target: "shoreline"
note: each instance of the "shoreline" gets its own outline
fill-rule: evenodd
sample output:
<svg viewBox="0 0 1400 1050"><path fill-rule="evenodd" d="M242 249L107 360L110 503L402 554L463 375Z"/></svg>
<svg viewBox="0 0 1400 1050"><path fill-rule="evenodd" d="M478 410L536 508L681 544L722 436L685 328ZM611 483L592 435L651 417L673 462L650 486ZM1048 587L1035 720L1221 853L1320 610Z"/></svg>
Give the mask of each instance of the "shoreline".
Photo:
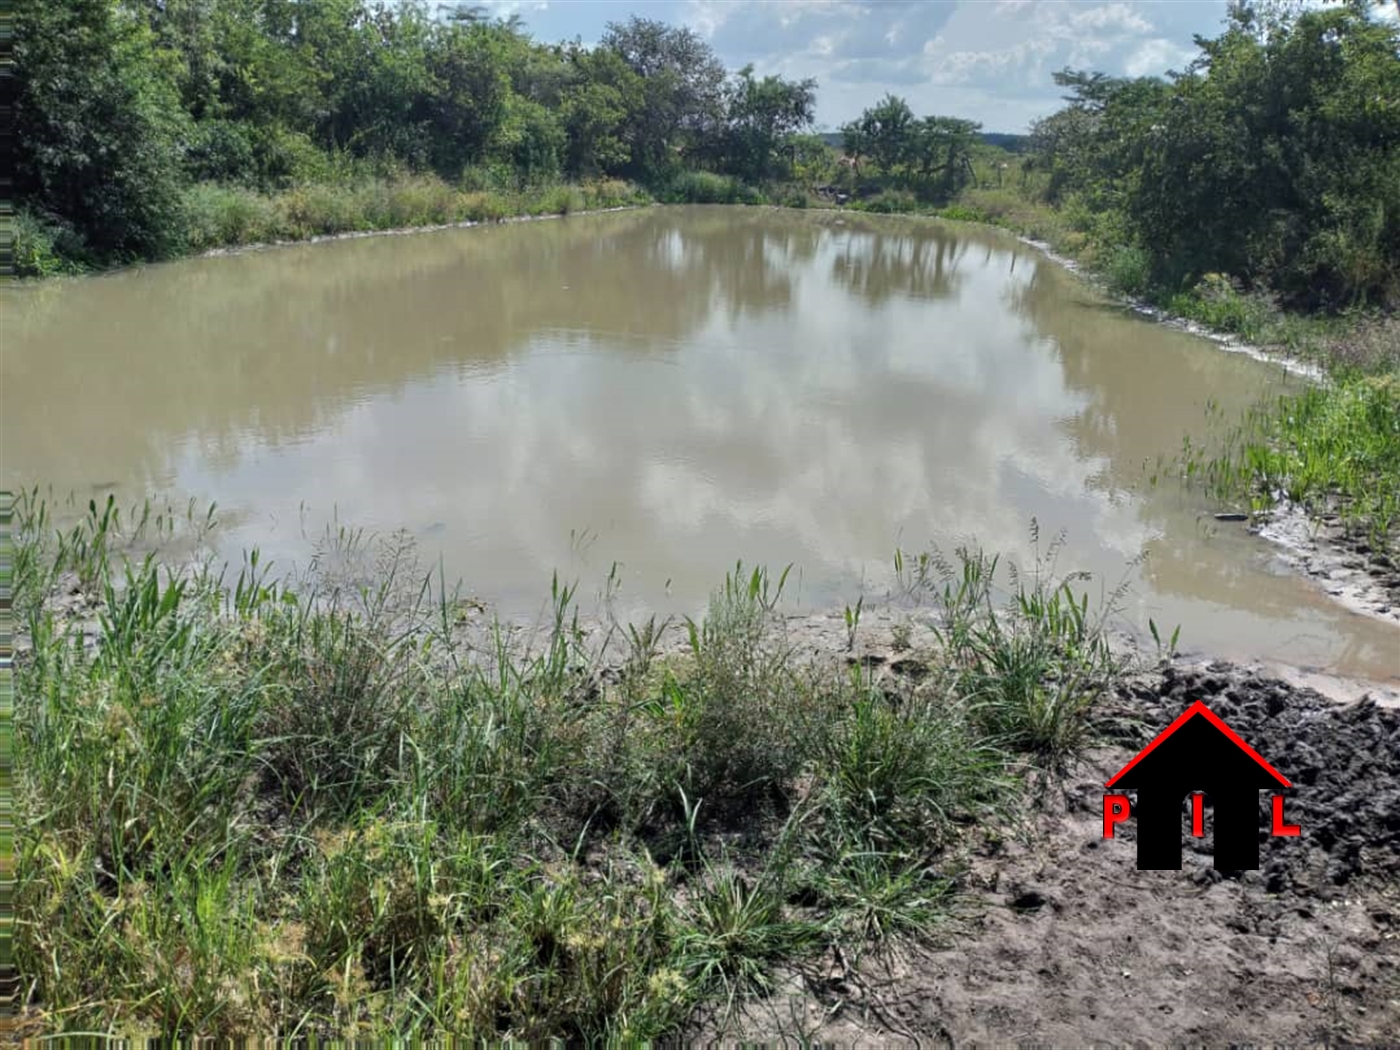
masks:
<svg viewBox="0 0 1400 1050"><path fill-rule="evenodd" d="M424 233L561 219L642 210L659 206L658 202L651 202L592 209L531 215L506 216L498 219L466 220L460 222L398 227L382 229L345 231L341 233L319 234L306 238L262 242L214 248L168 261L177 262L187 259L200 259L224 257L254 252L347 240L388 236L403 236ZM125 267L103 272L118 272Z"/></svg>
<svg viewBox="0 0 1400 1050"><path fill-rule="evenodd" d="M1225 352L1241 353L1262 363L1282 367L1287 373L1318 382L1325 382L1326 374L1319 366L1286 354L1271 352L1265 348L1194 320L1176 315L1139 297L1127 296L1109 291L1095 272L1075 259L1058 252L1047 242L1035 239L994 223L976 223L1007 231L1014 236L1017 241L1036 250L1077 277L1094 285L1118 304L1160 325L1210 341Z"/></svg>

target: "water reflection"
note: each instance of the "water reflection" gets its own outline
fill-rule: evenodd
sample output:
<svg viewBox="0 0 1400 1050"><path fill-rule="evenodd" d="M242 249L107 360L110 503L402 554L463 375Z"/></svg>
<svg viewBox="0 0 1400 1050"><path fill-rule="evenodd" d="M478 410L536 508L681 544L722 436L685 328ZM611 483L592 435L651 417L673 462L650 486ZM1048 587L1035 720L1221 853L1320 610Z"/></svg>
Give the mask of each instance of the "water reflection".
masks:
<svg viewBox="0 0 1400 1050"><path fill-rule="evenodd" d="M285 559L305 556L301 512L387 529L408 526L476 590L527 612L557 566L596 581L614 559L624 563L625 594L641 605L695 610L733 559L800 565L807 601L840 601L883 582L893 547L976 540L1026 560L1031 516L1071 537L1062 568L1085 567L1116 583L1128 561L1149 554L1132 592L1133 614L1175 624L1224 655L1285 655L1371 674L1399 674L1391 629L1343 614L1299 580L1269 573L1265 549L1246 537L1201 527L1199 500L1170 485L1148 486L1144 469L1201 419L1208 396L1232 412L1282 379L1264 366L1106 307L1069 275L1008 238L987 231L875 217L694 207L345 242L201 260L5 294L3 477L48 480L61 490L116 478L133 493L157 490L217 499L242 517L229 542L259 545Z"/></svg>

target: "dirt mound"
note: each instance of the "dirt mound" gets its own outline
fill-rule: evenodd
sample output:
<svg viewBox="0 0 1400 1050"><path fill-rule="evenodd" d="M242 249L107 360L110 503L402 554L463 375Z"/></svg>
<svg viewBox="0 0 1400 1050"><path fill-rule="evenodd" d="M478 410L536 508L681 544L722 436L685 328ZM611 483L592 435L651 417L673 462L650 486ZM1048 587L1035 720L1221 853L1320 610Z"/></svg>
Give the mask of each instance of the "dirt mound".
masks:
<svg viewBox="0 0 1400 1050"><path fill-rule="evenodd" d="M1201 669L1167 669L1160 679L1127 687L1131 697L1139 702L1148 725L1163 727L1194 701L1201 700L1295 785L1285 806L1289 821L1302 826L1299 840L1271 836L1261 829L1261 863L1268 891L1337 898L1355 878L1392 879L1400 875L1400 711L1383 708L1366 699L1342 707L1314 692L1255 675L1237 673L1229 665L1217 664ZM1208 860L1210 855L1210 822L1205 839L1185 839ZM1260 793L1260 828L1269 827L1269 794Z"/></svg>
<svg viewBox="0 0 1400 1050"><path fill-rule="evenodd" d="M1108 741L1044 796L1021 836L989 836L973 850L963 881L977 912L938 947L923 947L851 968L841 959L827 959L789 978L787 993L745 1009L734 1036L795 1045L817 1042L840 1046L1223 1045L1400 1045L1400 713L1366 701L1341 706L1311 691L1219 664L1176 668L1127 682L1104 719ZM1103 782L1196 699L1206 704L1293 783L1286 816L1304 830L1298 838L1267 837L1267 793L1261 793L1262 870L1220 874L1211 867L1210 823L1204 840L1186 839L1182 871L1137 871L1131 820L1108 842L1101 831Z"/></svg>

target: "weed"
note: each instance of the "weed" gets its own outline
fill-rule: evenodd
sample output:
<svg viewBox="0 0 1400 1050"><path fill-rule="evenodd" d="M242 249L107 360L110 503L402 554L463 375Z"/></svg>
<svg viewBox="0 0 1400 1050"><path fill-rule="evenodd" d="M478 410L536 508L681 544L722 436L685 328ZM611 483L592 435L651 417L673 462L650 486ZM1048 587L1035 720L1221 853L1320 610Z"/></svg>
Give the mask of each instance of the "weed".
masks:
<svg viewBox="0 0 1400 1050"><path fill-rule="evenodd" d="M132 558L135 544L204 536L214 516L89 504L76 526L60 531L35 491L18 505L17 600L28 643L15 694L16 952L28 1011L51 1033L120 1029L227 1039L257 1031L283 1037L638 1042L673 1034L697 1008L769 989L774 965L828 944L845 951L931 933L952 908L951 851L961 824L1011 811L1017 787L1005 741L1040 743L1032 729L989 718L984 706L994 687L982 590L955 603L966 629L948 632L947 672L895 688L860 670L798 661L777 615L787 576L736 565L700 619L686 622L686 651L667 651L665 620L618 629L619 658L586 647L572 586L555 579L542 635L523 649L496 623L480 645L464 646L446 589L419 571L409 545L336 528L302 579L278 578L254 551L231 580L207 568L173 573L155 552ZM1031 586L1021 618L1035 621L1061 679L1093 650L1080 606ZM98 616L98 644L88 646L48 599L77 585ZM1067 726L1052 727L1048 742L1067 749L1080 738Z"/></svg>
<svg viewBox="0 0 1400 1050"><path fill-rule="evenodd" d="M1372 546L1383 551L1394 549L1396 524L1400 519L1400 386L1390 376L1352 376L1256 407L1240 425L1230 427L1215 450L1195 445L1187 437L1177 461L1178 472L1190 483L1201 484L1216 499L1245 502L1257 511L1286 502L1315 515L1336 511L1349 528L1368 537Z"/></svg>
<svg viewBox="0 0 1400 1050"><path fill-rule="evenodd" d="M912 629L908 623L897 623L892 628L892 638L891 647L896 652L905 652L912 648Z"/></svg>
<svg viewBox="0 0 1400 1050"><path fill-rule="evenodd" d="M1150 288L1152 259L1144 249L1134 246L1119 246L1108 255L1104 264L1104 276L1110 290L1116 294L1134 297L1143 295Z"/></svg>
<svg viewBox="0 0 1400 1050"><path fill-rule="evenodd" d="M844 619L847 635L846 651L854 651L855 643L863 606L863 596L861 596L854 607L846 606L844 610Z"/></svg>
<svg viewBox="0 0 1400 1050"><path fill-rule="evenodd" d="M908 573L901 555L895 563L907 591L932 598L940 607L939 639L956 672L956 694L967 698L981 724L1008 747L1037 753L1056 764L1086 743L1091 710L1124 666L1109 646L1106 627L1121 594L1111 594L1091 617L1088 594L1074 591L1074 584L1088 578L1078 573L1061 579L1055 575L1055 560L1064 538L1058 536L1042 555L1037 524L1032 520L1032 537L1036 553L1031 573L1009 569L1010 599L999 609L993 597L999 559L976 550L958 549L956 565L935 552L921 556Z"/></svg>

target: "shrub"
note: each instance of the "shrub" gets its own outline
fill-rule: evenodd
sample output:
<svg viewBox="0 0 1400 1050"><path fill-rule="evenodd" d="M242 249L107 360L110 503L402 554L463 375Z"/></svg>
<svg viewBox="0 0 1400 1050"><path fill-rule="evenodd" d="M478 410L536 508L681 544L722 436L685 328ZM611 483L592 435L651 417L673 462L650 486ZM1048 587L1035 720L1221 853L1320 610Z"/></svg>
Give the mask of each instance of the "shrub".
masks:
<svg viewBox="0 0 1400 1050"><path fill-rule="evenodd" d="M724 204L745 203L746 189L736 178L705 171L683 171L672 178L665 186L659 196L668 203L689 203Z"/></svg>
<svg viewBox="0 0 1400 1050"><path fill-rule="evenodd" d="M189 187L184 196L185 226L185 242L188 250L201 251L223 246L256 243L274 239L277 235L275 209L271 199L247 189L204 183Z"/></svg>
<svg viewBox="0 0 1400 1050"><path fill-rule="evenodd" d="M1254 341L1260 338L1273 312L1271 304L1259 297L1246 295L1240 289L1237 282L1224 274L1208 273L1188 292L1178 294L1170 299L1168 307L1173 313L1205 324L1218 330L1237 334L1248 340Z"/></svg>
<svg viewBox="0 0 1400 1050"><path fill-rule="evenodd" d="M1150 285L1152 262L1150 255L1143 249L1136 246L1120 245L1109 252L1103 266L1104 277L1110 290L1119 295L1134 297L1143 295Z"/></svg>
<svg viewBox="0 0 1400 1050"><path fill-rule="evenodd" d="M914 194L904 190L891 189L883 191L861 204L863 210L878 213L893 214L914 212L918 210L918 201Z"/></svg>
<svg viewBox="0 0 1400 1050"><path fill-rule="evenodd" d="M82 261L87 253L78 235L68 225L41 217L21 208L15 215L13 249L14 268L17 276L45 277L82 272L84 268Z"/></svg>
<svg viewBox="0 0 1400 1050"><path fill-rule="evenodd" d="M449 223L457 218L460 205L459 196L449 185L434 177L413 177L394 181L387 188L387 214L384 226L390 228Z"/></svg>
<svg viewBox="0 0 1400 1050"><path fill-rule="evenodd" d="M974 222L990 222L989 216L985 213L976 208L961 204L952 204L940 209L937 213L939 217L952 220Z"/></svg>
<svg viewBox="0 0 1400 1050"><path fill-rule="evenodd" d="M587 183L582 187L587 208L602 209L630 205L648 203L652 198L639 187L627 181L616 179L604 179Z"/></svg>
<svg viewBox="0 0 1400 1050"><path fill-rule="evenodd" d="M495 192L474 192L465 194L461 201L461 210L464 218L470 221L498 221L515 213L511 203L503 194Z"/></svg>

